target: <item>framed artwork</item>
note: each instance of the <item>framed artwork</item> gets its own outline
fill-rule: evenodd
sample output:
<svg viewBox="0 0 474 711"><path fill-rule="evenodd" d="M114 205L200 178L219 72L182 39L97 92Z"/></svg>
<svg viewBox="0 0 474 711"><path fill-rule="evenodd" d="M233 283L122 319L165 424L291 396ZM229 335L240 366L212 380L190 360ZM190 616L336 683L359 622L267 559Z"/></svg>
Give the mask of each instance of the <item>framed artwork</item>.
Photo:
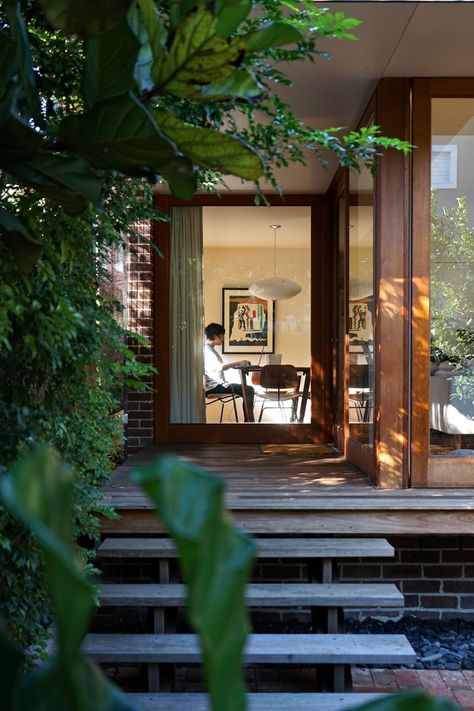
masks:
<svg viewBox="0 0 474 711"><path fill-rule="evenodd" d="M349 330L350 338L356 338L366 340L373 339L372 312L373 304L368 302L355 302L349 301Z"/></svg>
<svg viewBox="0 0 474 711"><path fill-rule="evenodd" d="M225 334L222 352L227 353L249 354L274 353L274 302L252 295L247 288L223 288L223 308L222 323L225 329Z"/></svg>

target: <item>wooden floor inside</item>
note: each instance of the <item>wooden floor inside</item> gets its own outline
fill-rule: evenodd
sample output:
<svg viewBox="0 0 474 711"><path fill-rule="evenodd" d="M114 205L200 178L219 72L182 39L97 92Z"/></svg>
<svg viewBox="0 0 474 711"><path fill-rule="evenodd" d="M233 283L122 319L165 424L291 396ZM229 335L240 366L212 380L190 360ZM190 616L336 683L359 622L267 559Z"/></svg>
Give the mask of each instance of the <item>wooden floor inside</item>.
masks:
<svg viewBox="0 0 474 711"><path fill-rule="evenodd" d="M102 520L103 533L163 533L163 527L145 494L128 480L130 471L150 462L161 454L173 451L176 455L226 479L226 505L241 526L255 534L338 534L377 535L400 534L472 534L474 530L474 489L376 490L360 471L340 457L330 446L321 445L195 444L197 445L150 446L132 456L117 469L111 483L105 490L106 501L116 509L121 517L118 521Z"/></svg>

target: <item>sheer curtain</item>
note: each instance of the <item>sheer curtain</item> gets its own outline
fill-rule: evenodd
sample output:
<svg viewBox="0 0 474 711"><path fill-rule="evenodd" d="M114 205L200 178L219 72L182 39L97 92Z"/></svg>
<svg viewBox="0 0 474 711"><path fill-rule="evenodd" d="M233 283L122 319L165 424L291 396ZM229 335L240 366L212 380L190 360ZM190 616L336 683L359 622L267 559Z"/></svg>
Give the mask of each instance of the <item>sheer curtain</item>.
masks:
<svg viewBox="0 0 474 711"><path fill-rule="evenodd" d="M172 211L170 257L170 423L194 423L205 422L205 403L203 385L204 364L203 360L204 318L203 287L203 264L202 207L174 207Z"/></svg>

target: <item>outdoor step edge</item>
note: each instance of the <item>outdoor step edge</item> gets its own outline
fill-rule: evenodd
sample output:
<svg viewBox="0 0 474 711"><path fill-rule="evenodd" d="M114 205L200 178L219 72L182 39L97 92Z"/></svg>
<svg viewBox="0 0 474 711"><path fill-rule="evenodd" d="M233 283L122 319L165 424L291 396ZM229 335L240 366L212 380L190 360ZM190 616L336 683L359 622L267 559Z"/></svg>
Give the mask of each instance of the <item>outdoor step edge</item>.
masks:
<svg viewBox="0 0 474 711"><path fill-rule="evenodd" d="M287 538L275 538L255 539L257 544L257 556L261 558L331 558L335 559L345 558L394 557L394 547L384 538L331 538L327 539ZM177 554L174 543L169 538L123 538L107 537L99 546L97 552L99 557L103 558L107 557L120 558L132 557L145 558L152 557L175 558ZM329 553L321 549L325 546L334 550ZM352 550L339 550L345 547Z"/></svg>
<svg viewBox="0 0 474 711"><path fill-rule="evenodd" d="M382 698L386 698L389 694L371 693L308 693L304 692L294 693L262 693L247 693L248 711L344 711L357 708L361 705ZM143 711L206 711L210 711L209 698L207 694L191 693L158 693L154 694L146 693L133 693L126 696Z"/></svg>
<svg viewBox="0 0 474 711"><path fill-rule="evenodd" d="M404 606L404 596L393 583L334 583L330 584L318 583L278 583L270 584L252 583L247 586L246 602L248 606L266 607L278 605L285 606L328 607L356 607L360 605L371 607ZM104 583L99 586L99 597L102 606L183 607L187 601L186 586L182 584L120 583Z"/></svg>
<svg viewBox="0 0 474 711"><path fill-rule="evenodd" d="M391 663L413 663L417 657L405 635L351 634L253 634L249 638L244 656L245 663L319 664L358 663L370 664ZM200 662L200 647L196 635L186 634L88 634L84 640L83 651L99 662L152 662L175 663L183 662L196 663Z"/></svg>

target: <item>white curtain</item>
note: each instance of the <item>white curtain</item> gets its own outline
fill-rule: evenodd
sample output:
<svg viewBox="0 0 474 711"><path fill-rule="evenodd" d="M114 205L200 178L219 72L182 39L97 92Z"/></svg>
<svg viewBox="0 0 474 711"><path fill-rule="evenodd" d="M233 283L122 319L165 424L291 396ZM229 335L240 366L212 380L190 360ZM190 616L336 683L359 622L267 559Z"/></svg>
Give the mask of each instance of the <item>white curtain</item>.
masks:
<svg viewBox="0 0 474 711"><path fill-rule="evenodd" d="M204 324L203 281L203 266L202 207L177 207L172 209L170 263L170 422L175 423L194 423L205 422L205 402L203 385L204 362L203 362Z"/></svg>

